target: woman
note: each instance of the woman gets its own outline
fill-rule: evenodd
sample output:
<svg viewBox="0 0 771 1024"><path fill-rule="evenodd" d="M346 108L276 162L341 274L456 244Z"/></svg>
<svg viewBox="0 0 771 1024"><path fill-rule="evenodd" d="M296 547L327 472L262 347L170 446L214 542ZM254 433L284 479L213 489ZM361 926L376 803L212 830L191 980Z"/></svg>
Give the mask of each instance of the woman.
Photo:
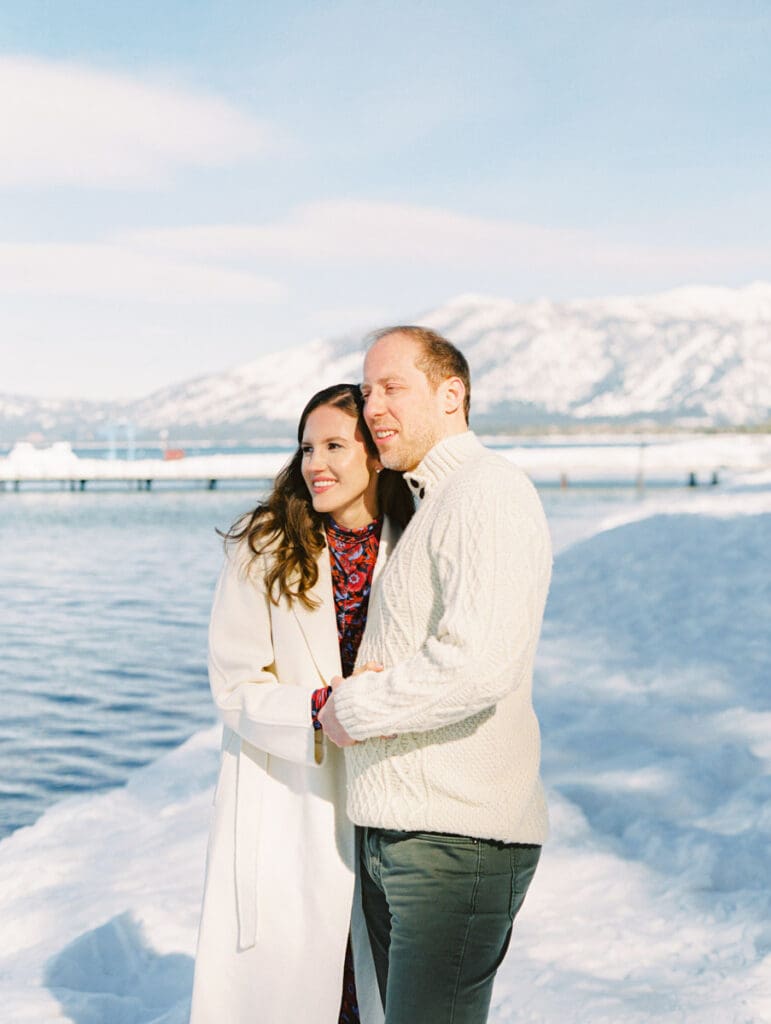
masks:
<svg viewBox="0 0 771 1024"><path fill-rule="evenodd" d="M362 400L357 386L344 384L322 390L309 401L299 421L297 452L278 476L269 499L236 522L226 537L226 561L215 596L210 627L210 680L214 700L224 724L221 762L215 797L192 999L191 1024L289 1024L296 1021L329 1024L382 1021L366 931L354 890L354 831L346 816L343 752L325 742L315 716L329 693L328 681L336 675L350 675L363 628L371 584L413 508L404 480L379 465L376 450L362 418Z"/></svg>

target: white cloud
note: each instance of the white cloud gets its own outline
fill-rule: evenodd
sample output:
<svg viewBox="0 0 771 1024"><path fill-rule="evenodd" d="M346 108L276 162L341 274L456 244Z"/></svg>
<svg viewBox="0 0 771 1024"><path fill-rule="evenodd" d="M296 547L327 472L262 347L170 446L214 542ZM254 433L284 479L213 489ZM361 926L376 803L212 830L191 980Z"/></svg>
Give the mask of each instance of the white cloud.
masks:
<svg viewBox="0 0 771 1024"><path fill-rule="evenodd" d="M615 242L597 234L474 217L406 204L357 201L323 201L299 207L282 220L260 225L215 225L127 232L95 243L0 243L0 294L15 295L125 296L141 301L247 303L277 302L291 295L294 304L308 289L309 274L327 290L328 306L304 307L306 329L335 332L371 319L373 309L390 308L396 295L419 308L426 285L444 298L459 291L483 289L512 299L541 294L569 297L658 289L695 281L714 283L771 276L771 251L760 248L671 247Z"/></svg>
<svg viewBox="0 0 771 1024"><path fill-rule="evenodd" d="M0 59L0 186L75 185L89 187L144 186L168 177L175 167L186 165L219 166L263 153L272 145L271 130L219 99L71 63L7 56Z"/></svg>
<svg viewBox="0 0 771 1024"><path fill-rule="evenodd" d="M377 264L391 264L416 259L436 265L492 259L502 245L509 248L536 243L542 249L547 242L552 248L565 237L565 232L462 215L439 209L406 204L356 200L332 200L302 205L284 220L262 225L218 225L137 232L131 237L139 244L195 255L216 255L224 259L266 255L282 255L308 262L322 263L331 259L359 262L362 258Z"/></svg>
<svg viewBox="0 0 771 1024"><path fill-rule="evenodd" d="M284 218L267 224L196 226L126 232L96 243L0 243L0 294L123 296L172 304L179 301L250 303L274 302L292 296L295 318L302 315L307 329L333 332L370 319L372 310L392 307L395 295L419 309L426 288L445 298L460 291L482 290L514 299L540 294L563 297L657 290L686 282L737 283L771 275L771 250L760 247L678 247L609 240L599 232L565 230L462 215L444 210L393 203L340 200L303 205ZM310 281L317 289L315 306L307 306ZM327 305L319 301L318 289L326 289Z"/></svg>
<svg viewBox="0 0 771 1024"><path fill-rule="evenodd" d="M136 250L121 242L100 244L0 244L0 293L11 295L83 296L91 298L120 297L173 304L180 302L213 302L260 303L274 301L284 295L284 289L276 281L249 271L184 261L162 253L150 254Z"/></svg>
<svg viewBox="0 0 771 1024"><path fill-rule="evenodd" d="M506 266L514 273L553 275L576 280L576 295L587 272L606 276L611 291L623 276L645 287L646 277L672 276L672 283L738 273L746 266L751 277L771 273L771 247L718 247L618 242L600 231L570 230L460 214L437 208L364 200L306 203L280 222L256 225L218 225L138 232L131 237L137 245L226 261L281 256L305 265L327 265L332 259L343 265L400 266L481 272Z"/></svg>

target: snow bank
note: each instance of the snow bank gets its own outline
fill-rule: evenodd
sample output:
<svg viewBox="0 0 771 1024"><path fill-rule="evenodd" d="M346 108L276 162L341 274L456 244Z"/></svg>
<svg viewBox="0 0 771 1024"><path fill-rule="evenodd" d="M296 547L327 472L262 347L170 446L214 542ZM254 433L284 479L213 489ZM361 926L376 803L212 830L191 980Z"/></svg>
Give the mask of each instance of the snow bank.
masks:
<svg viewBox="0 0 771 1024"><path fill-rule="evenodd" d="M195 481L214 479L252 480L273 478L288 459L287 452L272 452L245 454L222 454L195 456L175 460L153 459L113 459L79 458L67 443L57 443L48 448L37 449L31 443L18 443L6 458L0 458L0 481L67 481L71 480L124 481L128 480Z"/></svg>
<svg viewBox="0 0 771 1024"><path fill-rule="evenodd" d="M771 882L769 878L771 717L767 551L771 542L771 492L719 494L713 491L692 501L645 503L637 513L599 514L592 528L556 522L558 551L535 689L544 735L544 775L550 792L553 832L497 981L491 1019L497 1022L750 1024L771 1019ZM55 805L36 824L0 842L0 1006L14 1023L74 1021L78 1024L182 1024L186 1017L212 787L218 756L217 728L208 730L140 772L121 790Z"/></svg>
<svg viewBox="0 0 771 1024"><path fill-rule="evenodd" d="M7 456L0 459L0 478L15 479L44 479L69 477L75 471L80 461L68 442L57 442L48 447L38 448L28 442L20 442L15 445Z"/></svg>
<svg viewBox="0 0 771 1024"><path fill-rule="evenodd" d="M218 727L193 736L188 742L135 774L127 786L97 796L64 800L47 811L34 826L19 830L0 843L0 1003L6 1020L19 1024L67 1021L85 1024L182 1024L187 1018L208 821L219 750Z"/></svg>
<svg viewBox="0 0 771 1024"><path fill-rule="evenodd" d="M771 692L771 587L766 561L771 538L771 495L749 498L709 496L697 504L665 502L642 520L607 517L600 532L565 549L557 559L539 660L536 695L544 730L544 774L550 788L554 831L499 983L496 1021L634 1021L759 1022L771 1019L771 872L767 853L771 839Z"/></svg>

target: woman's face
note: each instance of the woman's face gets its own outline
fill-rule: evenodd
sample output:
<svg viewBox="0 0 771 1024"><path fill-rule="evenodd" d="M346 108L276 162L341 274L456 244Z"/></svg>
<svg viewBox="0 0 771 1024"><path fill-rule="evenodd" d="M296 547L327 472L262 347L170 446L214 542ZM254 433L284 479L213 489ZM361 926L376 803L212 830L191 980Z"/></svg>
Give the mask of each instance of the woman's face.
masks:
<svg viewBox="0 0 771 1024"><path fill-rule="evenodd" d="M341 526L351 529L364 527L375 518L378 511L376 498L378 461L368 452L356 419L335 406L319 406L307 416L301 444L302 458L302 474L311 496L314 509L318 512L329 514Z"/></svg>

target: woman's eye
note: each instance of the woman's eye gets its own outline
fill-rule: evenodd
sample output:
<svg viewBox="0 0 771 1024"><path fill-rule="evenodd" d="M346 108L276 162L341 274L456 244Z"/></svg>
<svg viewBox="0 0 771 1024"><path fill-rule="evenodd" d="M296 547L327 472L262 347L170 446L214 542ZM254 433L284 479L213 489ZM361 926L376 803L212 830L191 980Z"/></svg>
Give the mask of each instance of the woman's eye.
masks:
<svg viewBox="0 0 771 1024"><path fill-rule="evenodd" d="M312 451L311 447L306 445L307 446L301 446L301 452L303 457L310 455Z"/></svg>

